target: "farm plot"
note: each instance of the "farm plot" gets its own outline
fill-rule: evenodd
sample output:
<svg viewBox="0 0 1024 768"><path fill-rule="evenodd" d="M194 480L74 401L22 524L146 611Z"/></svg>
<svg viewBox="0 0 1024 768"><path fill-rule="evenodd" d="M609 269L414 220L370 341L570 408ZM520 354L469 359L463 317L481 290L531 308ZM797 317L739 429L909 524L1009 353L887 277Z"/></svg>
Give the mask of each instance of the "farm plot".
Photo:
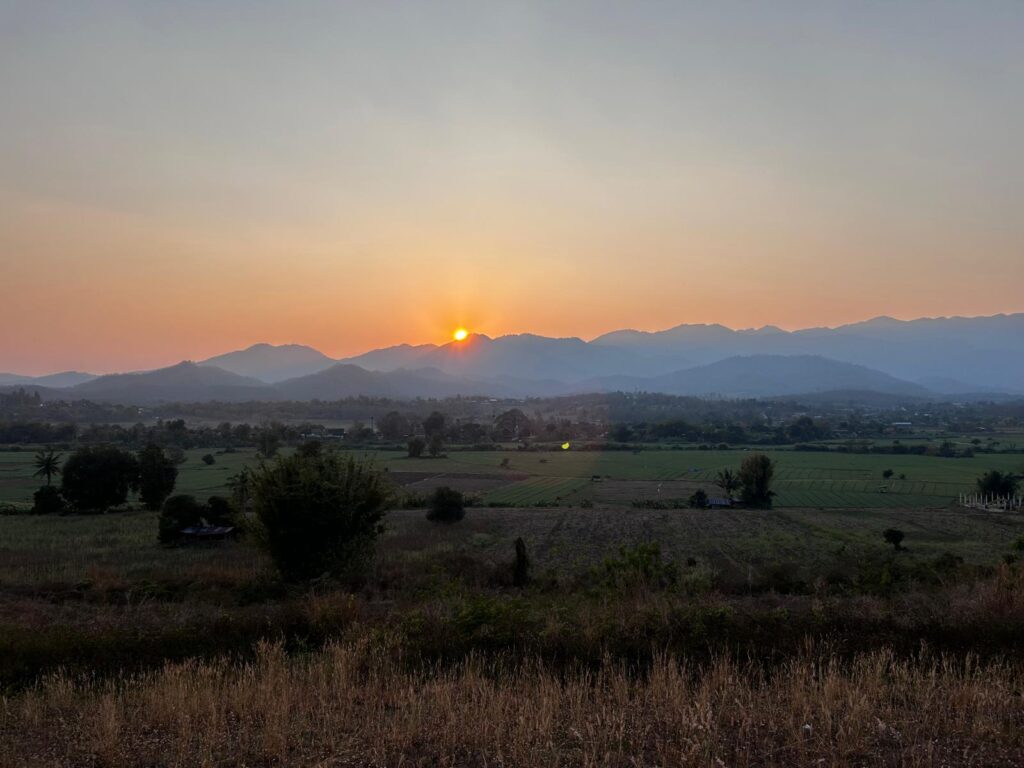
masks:
<svg viewBox="0 0 1024 768"><path fill-rule="evenodd" d="M484 503L514 506L525 506L556 503L588 486L591 481L581 478L534 477L493 490L483 496Z"/></svg>
<svg viewBox="0 0 1024 768"><path fill-rule="evenodd" d="M515 539L522 536L537 568L571 571L595 565L616 553L619 547L657 541L664 555L680 563L691 557L703 565L735 579L755 578L777 563L788 563L812 571L820 565L835 564L838 555L846 567L855 569L864 558L886 557L892 550L881 533L892 526L906 532L906 550L899 556L907 562L929 561L947 551L975 563L995 563L1024 531L1024 516L966 513L961 510L875 509L677 510L654 510L623 508L519 508L513 509L474 508L467 513L466 526L444 530L444 540L419 511L397 511L389 515L390 547L401 542L402 547L446 547L504 560L510 557Z"/></svg>
<svg viewBox="0 0 1024 768"><path fill-rule="evenodd" d="M428 493L440 487L449 487L466 493L477 494L490 492L496 489L506 487L515 482L517 478L502 475L490 474L451 473L427 475L420 473L403 473L404 482L399 482L404 488L421 493ZM395 473L389 473L396 482Z"/></svg>

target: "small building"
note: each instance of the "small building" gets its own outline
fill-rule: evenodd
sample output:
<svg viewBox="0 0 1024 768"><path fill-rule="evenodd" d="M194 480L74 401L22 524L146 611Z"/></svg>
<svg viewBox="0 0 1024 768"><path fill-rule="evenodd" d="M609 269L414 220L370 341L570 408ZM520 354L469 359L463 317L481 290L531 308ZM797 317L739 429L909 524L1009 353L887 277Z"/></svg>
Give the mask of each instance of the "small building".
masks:
<svg viewBox="0 0 1024 768"><path fill-rule="evenodd" d="M736 504L731 498L725 497L709 497L707 501L707 506L710 508L730 508Z"/></svg>

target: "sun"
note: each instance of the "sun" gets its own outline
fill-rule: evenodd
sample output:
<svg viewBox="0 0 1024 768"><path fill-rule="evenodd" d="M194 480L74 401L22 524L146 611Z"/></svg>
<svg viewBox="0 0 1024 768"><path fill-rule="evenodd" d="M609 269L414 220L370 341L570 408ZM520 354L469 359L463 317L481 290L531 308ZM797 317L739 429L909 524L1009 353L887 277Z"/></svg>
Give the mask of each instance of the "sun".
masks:
<svg viewBox="0 0 1024 768"><path fill-rule="evenodd" d="M464 328L460 327L453 332L453 337L455 341L463 341L468 338L469 332Z"/></svg>

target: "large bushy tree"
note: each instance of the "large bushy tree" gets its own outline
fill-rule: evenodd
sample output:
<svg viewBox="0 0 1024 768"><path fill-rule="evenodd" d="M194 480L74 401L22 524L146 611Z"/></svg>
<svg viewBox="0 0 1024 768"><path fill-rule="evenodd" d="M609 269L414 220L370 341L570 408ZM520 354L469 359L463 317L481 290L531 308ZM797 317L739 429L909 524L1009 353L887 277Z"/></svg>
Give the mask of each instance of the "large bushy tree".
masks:
<svg viewBox="0 0 1024 768"><path fill-rule="evenodd" d="M443 433L445 425L445 418L443 414L437 411L433 411L423 422L423 427L425 435L429 438L434 435Z"/></svg>
<svg viewBox="0 0 1024 768"><path fill-rule="evenodd" d="M176 464L170 457L166 456L163 449L159 445L151 444L138 453L139 476L138 480L139 496L146 509L153 510L159 510L166 499L170 496L174 489L178 472Z"/></svg>
<svg viewBox="0 0 1024 768"><path fill-rule="evenodd" d="M742 501L750 506L767 508L771 506L774 493L771 489L774 471L774 465L770 458L763 454L752 454L744 458L737 475Z"/></svg>
<svg viewBox="0 0 1024 768"><path fill-rule="evenodd" d="M336 575L349 573L365 564L371 555L375 541L383 529L382 520L390 495L390 484L383 473L370 464L329 452L314 456L290 455L262 465L252 472L250 479L251 502L258 524L258 541L264 546L285 579L295 581L308 580L325 574Z"/></svg>
<svg viewBox="0 0 1024 768"><path fill-rule="evenodd" d="M192 495L179 494L166 499L163 505L159 520L158 537L161 543L172 543L180 537L182 529L192 526L199 525L202 521L204 508Z"/></svg>
<svg viewBox="0 0 1024 768"><path fill-rule="evenodd" d="M397 411L390 411L378 420L377 427L384 439L391 441L399 440L409 435L411 427L408 419L403 415Z"/></svg>
<svg viewBox="0 0 1024 768"><path fill-rule="evenodd" d="M80 512L101 512L124 503L130 490L137 486L138 472L138 462L135 456L129 452L113 446L88 446L78 450L69 457L63 468L61 493L74 510Z"/></svg>

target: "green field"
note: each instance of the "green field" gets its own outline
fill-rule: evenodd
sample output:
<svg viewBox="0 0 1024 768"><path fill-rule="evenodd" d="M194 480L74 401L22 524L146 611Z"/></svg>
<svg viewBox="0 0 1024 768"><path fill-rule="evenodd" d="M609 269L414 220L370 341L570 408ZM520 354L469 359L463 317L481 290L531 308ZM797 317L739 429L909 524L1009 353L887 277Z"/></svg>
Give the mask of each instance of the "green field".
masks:
<svg viewBox="0 0 1024 768"><path fill-rule="evenodd" d="M600 484L629 483L637 498L665 497L668 485L673 487L672 494L685 496L700 486L712 492L714 476L719 469L739 467L745 451L674 451L668 450L584 452L571 450L555 452L495 451L452 451L447 457L411 459L398 452L373 451L362 453L390 472L423 478L474 475L508 482L481 495L484 502L523 505L555 503L574 504L585 499L601 500ZM1024 454L989 454L969 458L801 452L777 449L767 452L776 463L776 506L783 508L805 507L875 509L935 507L949 505L960 492L972 491L976 477L991 469L1024 472ZM207 450L191 450L180 467L177 491L203 497L226 492L229 478L256 458L252 450L216 455L216 463L208 468L200 459ZM0 502L28 505L39 481L32 477L32 450L0 452ZM881 472L891 468L896 477L884 482ZM620 494L617 498L626 504L630 500Z"/></svg>
<svg viewBox="0 0 1024 768"><path fill-rule="evenodd" d="M691 557L712 571L740 580L760 574L774 563L791 563L810 573L831 567L855 568L859 562L886 556L892 551L881 536L891 526L906 532L904 562L928 561L947 551L979 565L996 563L1024 533L1024 516L949 509L899 509L651 510L596 507L592 509L523 507L512 509L474 508L458 526L439 526L426 520L422 510L395 510L386 515L387 531L380 549L380 566L387 571L389 563L422 564L446 553L461 552L486 561L506 562L511 556L516 538L523 537L536 567L568 574L599 563L623 546L657 541L666 556L681 562ZM96 516L37 517L25 516L0 517L0 585L110 584L172 578L184 582L245 583L270 566L262 553L245 543L206 548L170 549L157 544L157 513L140 511Z"/></svg>

